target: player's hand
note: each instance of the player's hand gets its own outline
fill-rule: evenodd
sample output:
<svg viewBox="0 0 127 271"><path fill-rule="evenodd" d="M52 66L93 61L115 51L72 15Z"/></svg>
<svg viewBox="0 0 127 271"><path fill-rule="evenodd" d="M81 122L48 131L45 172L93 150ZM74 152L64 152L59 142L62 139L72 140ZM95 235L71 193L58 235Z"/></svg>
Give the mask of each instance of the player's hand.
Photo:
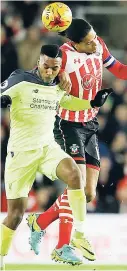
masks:
<svg viewBox="0 0 127 271"><path fill-rule="evenodd" d="M113 91L113 89L111 88L107 88L100 90L96 95L94 99L94 101L93 99L90 103L92 107L101 107L106 101L108 97Z"/></svg>
<svg viewBox="0 0 127 271"><path fill-rule="evenodd" d="M63 70L63 71L60 72L58 76L59 78L60 83L59 84L60 88L61 88L65 91L66 91L67 94L69 94L71 90L72 85L71 82L70 78L68 74L68 73Z"/></svg>
<svg viewBox="0 0 127 271"><path fill-rule="evenodd" d="M1 102L0 100L1 104L1 108L5 108L10 107L10 106L12 103L11 97L7 95L2 95L0 98Z"/></svg>

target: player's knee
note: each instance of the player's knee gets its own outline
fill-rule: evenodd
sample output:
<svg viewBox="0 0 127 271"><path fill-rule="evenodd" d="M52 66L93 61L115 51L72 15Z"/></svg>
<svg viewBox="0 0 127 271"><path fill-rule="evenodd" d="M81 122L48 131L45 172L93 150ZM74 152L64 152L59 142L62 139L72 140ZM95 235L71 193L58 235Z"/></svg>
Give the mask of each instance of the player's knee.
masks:
<svg viewBox="0 0 127 271"><path fill-rule="evenodd" d="M12 228L15 229L16 229L21 222L23 218L24 212L19 211L21 210L16 209L15 211L14 209L12 213L8 215L8 219L11 224Z"/></svg>
<svg viewBox="0 0 127 271"><path fill-rule="evenodd" d="M87 203L93 201L95 199L96 195L96 191L93 189L86 189L85 191Z"/></svg>
<svg viewBox="0 0 127 271"><path fill-rule="evenodd" d="M68 186L73 189L80 189L82 186L82 179L81 174L78 168L74 168L71 170L70 171L68 175Z"/></svg>

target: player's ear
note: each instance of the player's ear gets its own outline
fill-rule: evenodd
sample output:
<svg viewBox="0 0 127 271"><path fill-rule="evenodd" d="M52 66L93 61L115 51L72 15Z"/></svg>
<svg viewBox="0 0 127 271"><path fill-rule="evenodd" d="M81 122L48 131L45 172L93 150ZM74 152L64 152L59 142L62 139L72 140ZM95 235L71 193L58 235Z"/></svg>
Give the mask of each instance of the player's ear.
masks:
<svg viewBox="0 0 127 271"><path fill-rule="evenodd" d="M38 66L40 61L40 60L38 58L37 63Z"/></svg>

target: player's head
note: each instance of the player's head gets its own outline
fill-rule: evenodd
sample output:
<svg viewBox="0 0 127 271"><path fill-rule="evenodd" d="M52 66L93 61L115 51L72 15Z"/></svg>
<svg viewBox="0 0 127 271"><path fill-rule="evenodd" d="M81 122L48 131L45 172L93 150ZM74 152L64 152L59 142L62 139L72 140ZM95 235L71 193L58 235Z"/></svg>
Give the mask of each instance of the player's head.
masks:
<svg viewBox="0 0 127 271"><path fill-rule="evenodd" d="M96 51L97 41L97 37L96 33L93 28L87 21L82 19L74 18L72 21L72 22L68 29L64 32L63 31L63 35L70 39L72 42L72 43L78 52L85 53L93 53ZM62 33L58 33L61 34L62 36Z"/></svg>
<svg viewBox="0 0 127 271"><path fill-rule="evenodd" d="M43 45L41 48L40 57L38 61L38 67L39 73L41 77L44 82L49 83L53 81L58 74L60 70L62 62L62 53L58 45L54 44L52 45Z"/></svg>

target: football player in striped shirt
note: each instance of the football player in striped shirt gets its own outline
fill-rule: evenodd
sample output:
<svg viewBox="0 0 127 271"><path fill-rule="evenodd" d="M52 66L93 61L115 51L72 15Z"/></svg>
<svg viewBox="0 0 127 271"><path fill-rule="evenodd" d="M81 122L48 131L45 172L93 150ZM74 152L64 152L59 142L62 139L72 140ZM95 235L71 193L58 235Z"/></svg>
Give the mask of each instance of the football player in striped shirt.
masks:
<svg viewBox="0 0 127 271"><path fill-rule="evenodd" d="M72 23L68 29L63 33L70 41L63 44L61 48L63 54L62 57L62 67L69 75L71 80L72 86L70 94L83 100L92 101L97 94L97 93L101 93L103 70L103 66L118 78L125 80L127 80L127 65L124 65L117 60L112 56L103 40L99 37L91 25L86 21L82 19L73 19ZM85 195L84 204L93 200L96 194L96 188L99 175L100 165L100 159L97 134L99 127L98 122L96 118L99 108L95 107L84 110L73 111L60 106L58 112L56 119L54 131L55 138L57 142L75 161L80 169L84 181ZM60 217L59 230L59 241L52 254L52 258L58 259L59 249L66 244L70 243L71 232L73 219L71 208L76 208L75 202L71 202L71 207L69 204L66 189L63 194L50 209L45 213L38 216L37 222L41 229L45 229L51 222ZM75 224L78 229L72 237L71 244L81 250L84 257L90 260L95 260L95 254L90 244L87 240L86 235L84 232L86 219L86 212L82 214L82 223Z"/></svg>

